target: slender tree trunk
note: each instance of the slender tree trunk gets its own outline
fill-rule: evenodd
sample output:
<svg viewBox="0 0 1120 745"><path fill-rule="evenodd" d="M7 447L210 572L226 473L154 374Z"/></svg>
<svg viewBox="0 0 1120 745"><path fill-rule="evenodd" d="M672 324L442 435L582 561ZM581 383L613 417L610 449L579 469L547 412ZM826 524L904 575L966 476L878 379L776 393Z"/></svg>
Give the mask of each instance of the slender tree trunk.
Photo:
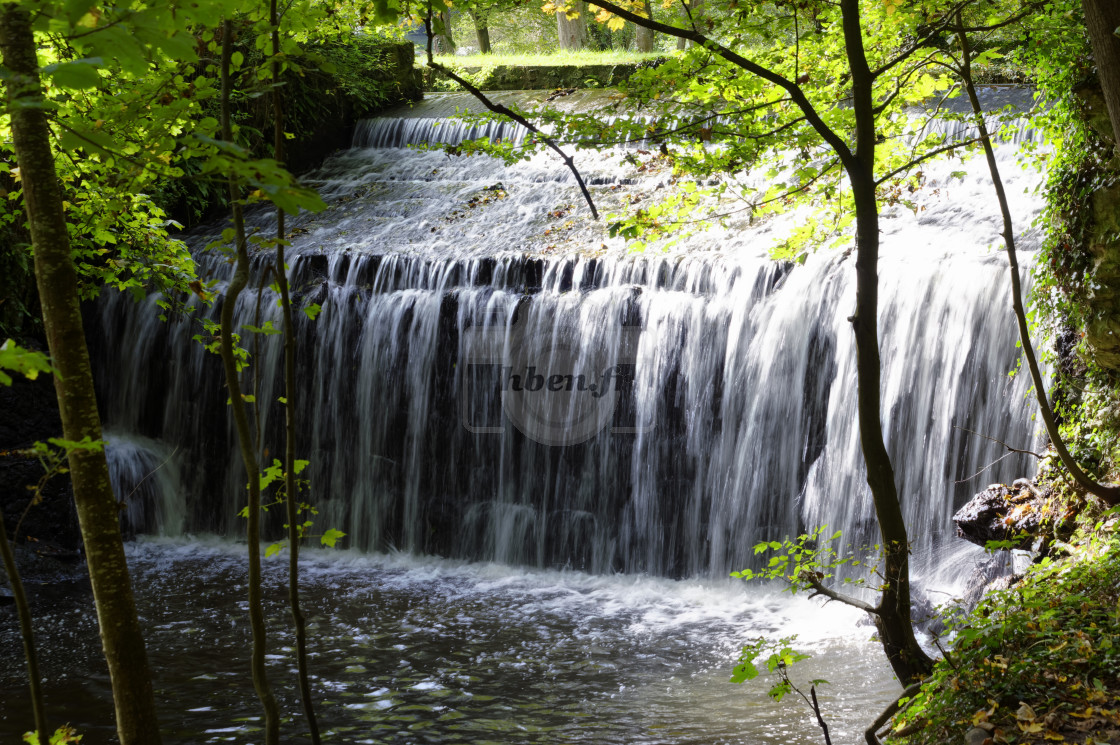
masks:
<svg viewBox="0 0 1120 745"><path fill-rule="evenodd" d="M881 361L878 343L878 283L879 221L874 174L876 131L872 87L874 82L864 51L858 0L841 0L846 53L852 75L853 108L856 119L855 162L848 167L856 209L856 310L851 320L855 336L857 359L857 401L861 446L882 540L884 582L877 610L876 622L885 651L896 675L904 685L927 675L932 668L932 662L917 642L911 620L908 535L899 500L892 463L884 443L881 418Z"/></svg>
<svg viewBox="0 0 1120 745"><path fill-rule="evenodd" d="M30 15L20 4L1 4L0 9L0 52L9 74L6 81L13 142L21 176L34 253L35 269L45 330L56 376L55 381L64 438L74 441L103 439L89 358L80 311L77 276L70 249L61 191L55 174L48 123L39 105L42 95ZM103 449L72 449L68 458L76 505L97 614L101 639L113 690L118 737L122 745L158 745L160 738L149 668L140 624L136 613L119 524L118 504L111 488L107 463Z"/></svg>
<svg viewBox="0 0 1120 745"><path fill-rule="evenodd" d="M683 31L652 22L607 0L590 0L596 5L639 25L647 23L663 33L680 36L707 47L739 67L783 87L820 136L839 157L850 180L856 215L856 310L850 318L855 336L857 363L857 404L861 443L869 485L881 533L883 557L881 597L876 607L848 597L810 580L816 594L836 599L874 614L885 653L898 678L905 683L924 676L932 669L932 661L917 642L911 621L908 537L896 486L893 468L884 442L881 418L881 362L878 345L878 281L879 219L874 166L877 131L872 87L875 81L865 55L858 0L839 0L845 49L851 75L852 107L856 122L855 151L822 121L800 87L694 31Z"/></svg>
<svg viewBox="0 0 1120 745"><path fill-rule="evenodd" d="M249 259L238 179L231 175L228 184L236 243L236 265L224 297L220 318L220 346L230 403L248 483L247 528L249 618L252 636L251 673L254 687L264 711L265 745L279 745L279 710L267 677L265 662L267 648L265 622L262 604L260 541L260 471L240 382L237 359L233 347L234 313L238 297L249 281ZM230 68L232 52L232 23L225 19L222 29L223 42L221 68L221 123L223 140L233 142L230 114Z"/></svg>
<svg viewBox="0 0 1120 745"><path fill-rule="evenodd" d="M1065 443L1047 397L1046 388L1033 346L1024 304L1011 213L988 130L971 72L971 50L967 34L961 29L956 33L962 49L961 75L973 110L1000 211L1003 225L1002 234L1009 263L1013 310L1016 317L1022 351L1029 371L1045 429L1059 458L1075 481L1087 491L1097 496L1110 505L1120 504L1120 487L1104 485L1093 480L1080 468ZM963 24L958 13L958 26L963 29Z"/></svg>
<svg viewBox="0 0 1120 745"><path fill-rule="evenodd" d="M296 396L295 363L296 342L285 258L285 212L277 207L276 214L277 226L276 275L281 297L284 341L285 419L285 495L289 550L289 572L288 579L289 603L295 633L297 666L300 694L313 745L319 745L321 740L309 678L306 623L300 606L299 583L299 560L300 538L298 502L298 487L295 471L296 449ZM270 23L272 27L272 63L274 123L274 159L281 163L284 159L284 116L281 92L280 38L279 33L280 21L276 0L270 0Z"/></svg>
<svg viewBox="0 0 1120 745"><path fill-rule="evenodd" d="M27 670L35 729L40 735L40 741L45 742L51 733L46 721L45 709L31 614L24 587L21 580L13 551L2 516L0 516L0 545L4 566L13 595L19 620Z"/></svg>
<svg viewBox="0 0 1120 745"><path fill-rule="evenodd" d="M635 41L636 47L639 52L647 53L654 51L655 33L651 28L640 26L636 26ZM644 0L644 15L648 18L653 19L653 12L650 0Z"/></svg>
<svg viewBox="0 0 1120 745"><path fill-rule="evenodd" d="M1084 13L1100 80L1114 133L1116 146L1120 146L1120 38L1115 34L1120 24L1120 2L1116 0L1083 0Z"/></svg>
<svg viewBox="0 0 1120 745"><path fill-rule="evenodd" d="M485 54L491 53L491 48L487 15L476 11L471 10L470 14L473 20L480 53Z"/></svg>
<svg viewBox="0 0 1120 745"><path fill-rule="evenodd" d="M558 28L558 36L560 47L565 50L574 51L585 49L588 43L588 30L585 19L587 11L586 3L581 0L575 0L572 11L575 17L571 18L563 12L556 13Z"/></svg>

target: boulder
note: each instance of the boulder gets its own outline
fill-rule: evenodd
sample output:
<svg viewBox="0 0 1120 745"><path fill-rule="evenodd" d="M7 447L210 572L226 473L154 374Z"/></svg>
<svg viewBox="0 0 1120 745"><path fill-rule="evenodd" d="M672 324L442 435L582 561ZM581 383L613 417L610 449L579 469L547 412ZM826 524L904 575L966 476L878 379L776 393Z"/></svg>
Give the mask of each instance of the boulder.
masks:
<svg viewBox="0 0 1120 745"><path fill-rule="evenodd" d="M953 516L958 536L983 547L990 541L1013 541L1009 548L1028 549L1037 549L1036 540L1040 531L1044 506L1045 495L1027 482L1019 480L1011 487L1001 484L994 484L977 494Z"/></svg>

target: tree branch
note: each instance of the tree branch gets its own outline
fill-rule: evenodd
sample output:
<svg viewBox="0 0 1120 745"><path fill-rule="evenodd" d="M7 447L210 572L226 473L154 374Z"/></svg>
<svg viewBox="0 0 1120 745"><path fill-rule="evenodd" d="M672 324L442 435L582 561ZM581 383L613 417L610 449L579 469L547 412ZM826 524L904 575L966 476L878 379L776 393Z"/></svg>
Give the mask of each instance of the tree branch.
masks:
<svg viewBox="0 0 1120 745"><path fill-rule="evenodd" d="M806 581L814 591L810 593L809 597L824 596L829 600L833 600L865 612L872 615L878 616L880 612L878 608L858 599L841 594L832 589L827 587L816 577L809 575Z"/></svg>
<svg viewBox="0 0 1120 745"><path fill-rule="evenodd" d="M979 141L979 138L973 138L968 140L940 147L928 152L909 161L901 167L895 169L882 177L875 182L876 188L895 176L914 167L914 166L950 151L962 148Z"/></svg>
<svg viewBox="0 0 1120 745"><path fill-rule="evenodd" d="M1018 326L1021 346L1026 360L1044 424L1052 444L1060 459L1077 484L1111 506L1120 505L1120 485L1104 485L1090 478L1079 466L1065 444L1046 395L1046 391L1030 336L1022 295L1011 214L990 137L971 73L971 50L966 29L958 15L956 31L962 48L961 73L976 121L1003 220L1003 235L1011 275L1012 303Z"/></svg>
<svg viewBox="0 0 1120 745"><path fill-rule="evenodd" d="M747 59L734 51L695 31L673 27L638 15L606 0L587 0L589 4L603 9L635 24L666 35L691 41L720 56L740 68L786 90L795 104L801 109L810 125L840 157L846 166L854 165L854 155L846 142L824 122L799 85L775 72Z"/></svg>
<svg viewBox="0 0 1120 745"><path fill-rule="evenodd" d="M580 173L574 163L573 157L568 155L558 146L554 140L546 135L526 118L506 106L491 101L483 92L450 69L434 61L432 44L431 8L424 21L427 35L427 67L442 72L461 86L493 112L507 117L521 125L541 138L550 149L557 153L564 163L573 174L595 220L600 218L592 197Z"/></svg>
<svg viewBox="0 0 1120 745"><path fill-rule="evenodd" d="M955 429L975 435L1004 446L1011 453L1029 454L1039 459L1044 457L1043 455L1030 450L1021 449L1015 448L1000 440L960 426L954 425Z"/></svg>
<svg viewBox="0 0 1120 745"><path fill-rule="evenodd" d="M888 706L872 723L865 731L865 739L868 745L882 745L876 734L878 729L911 702L907 700L905 705L901 704L902 699L909 699L918 692L926 680L914 682L904 690L897 699Z"/></svg>

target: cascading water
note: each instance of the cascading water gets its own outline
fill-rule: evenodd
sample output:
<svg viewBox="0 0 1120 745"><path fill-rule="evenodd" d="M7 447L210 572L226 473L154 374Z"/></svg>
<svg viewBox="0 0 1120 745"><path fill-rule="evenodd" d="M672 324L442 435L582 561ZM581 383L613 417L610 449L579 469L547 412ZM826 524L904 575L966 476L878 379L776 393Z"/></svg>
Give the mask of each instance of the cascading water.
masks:
<svg viewBox="0 0 1120 745"><path fill-rule="evenodd" d="M814 719L794 704L769 702L763 685L736 687L726 683L737 649L750 637L795 635L814 659L794 675L832 680L819 694L835 742L852 742L899 689L858 614L727 579L726 572L755 562L752 545L826 523L854 543L875 539L856 431L850 256L823 251L796 268L764 259L764 248L795 220L718 226L685 238L671 251L630 255L580 218L584 208L568 172L544 156L507 168L491 160L404 149L409 140L456 142L465 129L440 119L461 100L452 96L370 124L311 178L332 207L293 220L289 276L301 309L322 308L315 321L298 312L300 441L317 528L342 528L355 552L304 551L302 593L312 632L312 685L329 738L347 742L686 745L805 743L820 737ZM100 303L91 327L115 483L130 530L164 535L128 545L167 744L257 740L260 714L245 676L248 632L243 623L244 562L237 544L245 480L228 421L220 363L191 338L218 307L160 323L154 307L111 296ZM991 189L981 163L928 166L916 213L900 205L884 212L881 293L884 421L923 585L955 583L979 551L954 548L950 514L978 486L1023 475L1030 464L966 429L1022 447L1037 438L1022 376L1008 377L1017 362L1014 329ZM110 741L113 728L95 624L83 598L43 598L36 609L50 710L65 710L92 745ZM291 668L283 566L265 561L264 595L273 650L268 666L285 716L285 741L305 743ZM632 151L578 156L597 199L649 204L666 184ZM23 667L0 660L0 738L16 739L25 726ZM1013 146L1000 151L1018 225L1025 228L1039 208L1036 174L1018 167ZM238 323L280 326L273 293L239 299ZM280 369L277 336L243 335L258 371ZM259 412L269 459L282 451L281 414L270 404ZM198 250L200 273L222 285L229 272L224 259ZM268 373L250 388L263 403L281 396L281 382ZM0 643L16 648L15 628L0 627ZM257 256L253 271L260 285L268 257ZM267 214L249 220L267 229Z"/></svg>
<svg viewBox="0 0 1120 745"><path fill-rule="evenodd" d="M433 139L422 107L407 118L378 120L359 132L357 147L332 159L310 180L334 205L324 215L296 220L289 277L303 307L322 306L316 321L298 315L301 441L318 522L347 531L352 546L519 564L675 576L722 575L753 562L753 544L826 524L854 542L875 539L856 428L854 354L846 317L853 306L851 260L844 254L812 255L801 268L773 263L760 254L775 227L714 229L687 239L684 250L628 255L615 247L579 245L590 229L571 220L582 207L566 172L544 157L507 169L486 158L454 158L438 151L402 151L409 137ZM973 163L963 176L948 165L930 167L917 214L900 205L885 212L880 294L884 375L884 422L920 570L931 569L953 534L949 516L978 486L1024 474L1029 463L1005 455L997 440L1029 444L1035 437L1025 379L1009 377L1017 355L1003 258L995 250L999 227L984 169ZM204 468L180 468L183 482L173 498L189 500L184 530L235 533L243 473L224 418L220 364L188 336L200 329L192 319L160 323L152 310L118 297L102 305L104 347L102 397L112 428L161 440ZM630 200L655 199L659 184L620 159L582 157L598 196L609 199L624 183ZM274 295L243 294L237 313L240 323L281 325ZM280 345L274 336L246 341L263 371L277 370ZM1009 148L1002 157L1013 194L1035 186L1038 177L1018 167ZM1038 204L1029 192L1015 202L1017 225L1028 226ZM478 126L443 121L438 140L455 142ZM258 401L275 401L280 390L271 373L259 382ZM225 277L225 261L201 255L204 275ZM263 431L277 435L276 407L261 412ZM567 378L608 392L573 392ZM563 391L544 390L551 375Z"/></svg>

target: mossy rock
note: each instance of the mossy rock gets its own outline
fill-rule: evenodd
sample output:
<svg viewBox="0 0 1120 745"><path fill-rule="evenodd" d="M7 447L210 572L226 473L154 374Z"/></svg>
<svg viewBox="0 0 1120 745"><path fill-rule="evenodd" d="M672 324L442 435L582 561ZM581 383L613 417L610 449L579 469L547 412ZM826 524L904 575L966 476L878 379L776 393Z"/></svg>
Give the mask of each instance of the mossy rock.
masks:
<svg viewBox="0 0 1120 745"><path fill-rule="evenodd" d="M1094 260L1091 279L1092 289L1087 299L1090 320L1085 326L1085 340L1095 361L1105 370L1120 370L1120 184L1099 189L1092 195L1091 204L1092 215L1086 241Z"/></svg>

